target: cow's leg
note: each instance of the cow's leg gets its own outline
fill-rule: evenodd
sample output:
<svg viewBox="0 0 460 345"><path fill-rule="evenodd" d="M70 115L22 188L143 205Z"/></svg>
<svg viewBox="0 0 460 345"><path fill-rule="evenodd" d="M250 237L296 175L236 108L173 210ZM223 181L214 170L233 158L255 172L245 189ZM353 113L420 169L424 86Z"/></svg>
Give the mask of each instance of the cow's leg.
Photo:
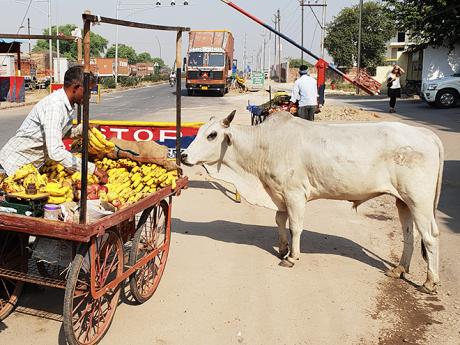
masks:
<svg viewBox="0 0 460 345"><path fill-rule="evenodd" d="M286 261L292 266L294 265L294 262L300 258L300 240L301 234L303 230L303 226L305 206L305 199L304 195L300 194L301 195L288 196L286 202L289 220L289 225L291 236L291 247L290 254Z"/></svg>
<svg viewBox="0 0 460 345"><path fill-rule="evenodd" d="M422 254L427 263L427 279L423 286L424 291L430 293L436 293L437 286L440 282L439 275L439 231L433 214L433 210L426 208L426 212L423 213L418 210L413 210L413 214L415 226L420 233L422 238Z"/></svg>
<svg viewBox="0 0 460 345"><path fill-rule="evenodd" d="M413 220L411 212L407 205L401 200L397 199L396 204L398 210L399 218L401 223L404 241L403 252L398 266L394 268L387 271L385 275L396 278L400 278L404 273L409 273L409 269L413 252L414 246L414 241Z"/></svg>
<svg viewBox="0 0 460 345"><path fill-rule="evenodd" d="M278 231L279 239L278 237L279 255L280 259L284 259L287 255L289 251L288 246L288 233L286 227L286 225L288 217L288 213L285 211L278 211L277 210L275 219L278 227Z"/></svg>

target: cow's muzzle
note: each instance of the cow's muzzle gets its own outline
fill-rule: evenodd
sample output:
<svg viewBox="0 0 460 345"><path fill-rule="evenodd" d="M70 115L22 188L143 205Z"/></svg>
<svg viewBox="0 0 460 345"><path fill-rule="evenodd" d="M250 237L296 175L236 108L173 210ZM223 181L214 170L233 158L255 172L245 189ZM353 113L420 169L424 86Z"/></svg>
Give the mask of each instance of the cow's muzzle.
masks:
<svg viewBox="0 0 460 345"><path fill-rule="evenodd" d="M181 162L185 165L190 167L194 165L192 163L191 165L188 161L188 155L186 153L182 153L184 154L181 154Z"/></svg>

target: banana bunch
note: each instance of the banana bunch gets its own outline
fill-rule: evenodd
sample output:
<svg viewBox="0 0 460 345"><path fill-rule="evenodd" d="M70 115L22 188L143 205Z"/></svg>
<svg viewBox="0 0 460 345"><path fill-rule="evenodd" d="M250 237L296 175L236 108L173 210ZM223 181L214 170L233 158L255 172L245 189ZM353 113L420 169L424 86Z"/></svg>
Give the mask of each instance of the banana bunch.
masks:
<svg viewBox="0 0 460 345"><path fill-rule="evenodd" d="M66 170L63 165L57 162L50 160L44 164L40 170L43 174L47 176L48 180L54 180L62 182L66 179L68 179L71 175L71 173Z"/></svg>
<svg viewBox="0 0 460 345"><path fill-rule="evenodd" d="M81 181L81 173L79 172L74 172L70 177L73 183L75 184ZM93 184L98 184L99 182L99 180L97 176L90 174L88 176L88 185Z"/></svg>
<svg viewBox="0 0 460 345"><path fill-rule="evenodd" d="M49 182L45 187L41 189L41 191L50 195L48 199L48 203L55 204L60 204L65 202L69 202L73 201L74 196L72 186L67 183L62 184L58 182Z"/></svg>
<svg viewBox="0 0 460 345"><path fill-rule="evenodd" d="M115 146L112 142L108 141L102 133L97 129L93 127L94 128L90 128L89 133L89 141L90 145L89 150L90 153L98 155L104 155L110 152L112 152Z"/></svg>
<svg viewBox="0 0 460 345"><path fill-rule="evenodd" d="M23 166L15 172L15 174L11 176L4 179L1 185L2 188L6 193L24 192L29 186L34 185L37 190L45 186L48 180L46 176L40 175L40 173L33 164L28 164Z"/></svg>
<svg viewBox="0 0 460 345"><path fill-rule="evenodd" d="M155 164L140 164L127 159L122 159L115 161L107 159L103 159L95 164L101 167L114 167L107 169L108 177L108 182L106 186L108 190L106 195L102 194L101 199L109 202L118 207L127 204L131 204L136 202L147 195L169 185L175 188L178 175L178 171L168 171L164 168Z"/></svg>

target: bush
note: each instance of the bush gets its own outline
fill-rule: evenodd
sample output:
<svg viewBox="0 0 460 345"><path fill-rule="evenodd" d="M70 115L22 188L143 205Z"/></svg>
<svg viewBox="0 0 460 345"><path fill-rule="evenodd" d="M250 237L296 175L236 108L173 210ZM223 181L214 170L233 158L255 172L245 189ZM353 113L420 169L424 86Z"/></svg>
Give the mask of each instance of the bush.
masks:
<svg viewBox="0 0 460 345"><path fill-rule="evenodd" d="M116 87L115 80L115 78L111 77L106 77L104 78L100 78L100 84L101 84L103 88L110 89L112 89Z"/></svg>
<svg viewBox="0 0 460 345"><path fill-rule="evenodd" d="M140 78L138 77L133 76L129 76L127 77L119 77L119 82L121 86L125 87L129 87L138 85L140 82Z"/></svg>
<svg viewBox="0 0 460 345"><path fill-rule="evenodd" d="M157 82L161 79L160 78L159 74L155 73L156 74L151 74L146 76L145 75L143 79L144 81L153 82Z"/></svg>

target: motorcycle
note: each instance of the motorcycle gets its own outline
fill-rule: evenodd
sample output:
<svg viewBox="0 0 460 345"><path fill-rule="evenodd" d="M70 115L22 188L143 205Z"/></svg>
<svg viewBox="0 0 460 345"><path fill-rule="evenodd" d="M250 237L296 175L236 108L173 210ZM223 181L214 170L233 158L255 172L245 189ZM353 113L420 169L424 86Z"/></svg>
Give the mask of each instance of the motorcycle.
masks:
<svg viewBox="0 0 460 345"><path fill-rule="evenodd" d="M172 88L176 83L176 77L170 77L169 79L169 83Z"/></svg>

